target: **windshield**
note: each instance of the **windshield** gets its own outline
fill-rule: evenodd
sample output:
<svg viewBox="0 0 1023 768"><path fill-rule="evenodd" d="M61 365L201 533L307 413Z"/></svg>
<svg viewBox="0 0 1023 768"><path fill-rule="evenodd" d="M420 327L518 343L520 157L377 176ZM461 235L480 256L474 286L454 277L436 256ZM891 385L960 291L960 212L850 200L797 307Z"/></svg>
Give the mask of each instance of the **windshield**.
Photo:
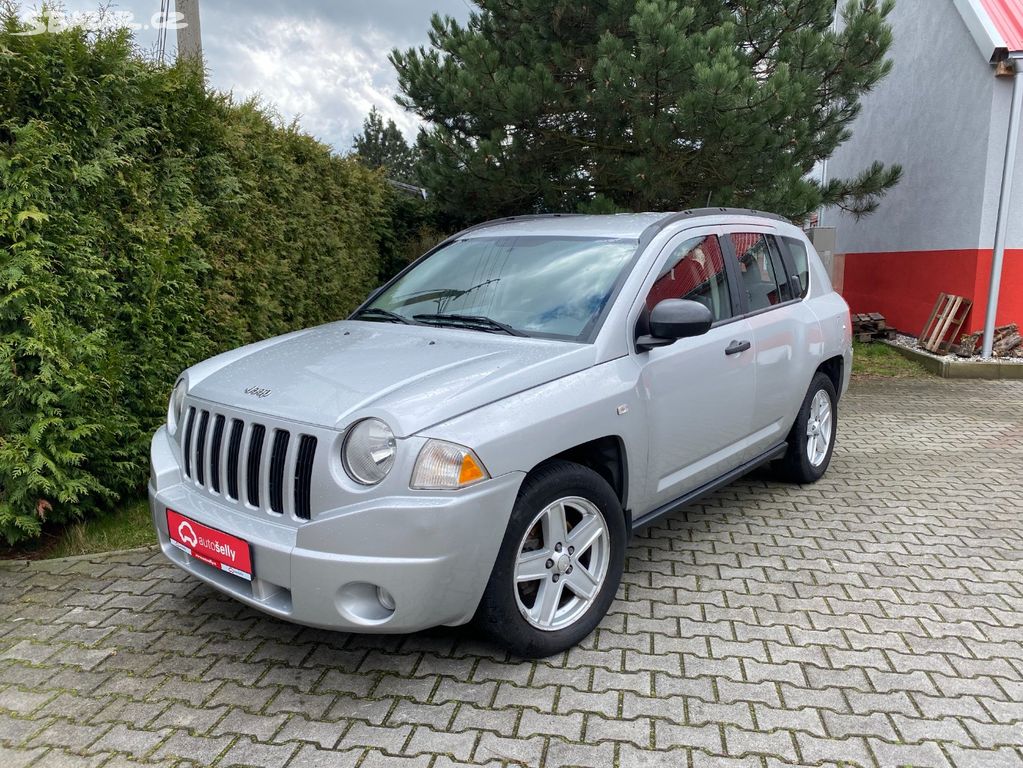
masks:
<svg viewBox="0 0 1023 768"><path fill-rule="evenodd" d="M627 264L637 249L636 240L541 236L473 238L451 242L415 266L359 313L361 319L422 322L457 325L490 332L506 325L506 331L520 334L587 341Z"/></svg>

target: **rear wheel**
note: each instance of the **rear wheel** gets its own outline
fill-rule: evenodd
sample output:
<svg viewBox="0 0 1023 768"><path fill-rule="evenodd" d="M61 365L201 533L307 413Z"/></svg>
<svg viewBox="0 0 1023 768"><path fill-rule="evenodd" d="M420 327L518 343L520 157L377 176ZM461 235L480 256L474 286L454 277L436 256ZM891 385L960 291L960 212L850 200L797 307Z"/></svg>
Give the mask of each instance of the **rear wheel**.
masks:
<svg viewBox="0 0 1023 768"><path fill-rule="evenodd" d="M626 530L620 502L608 484L594 471L571 462L553 461L530 474L519 493L505 537L477 615L477 622L491 638L521 657L546 657L571 647L589 635L604 616L615 596L624 566Z"/></svg>
<svg viewBox="0 0 1023 768"><path fill-rule="evenodd" d="M781 475L786 479L803 484L816 482L826 473L833 453L837 432L837 397L833 382L825 373L818 372L814 377L789 436L787 453L780 462Z"/></svg>

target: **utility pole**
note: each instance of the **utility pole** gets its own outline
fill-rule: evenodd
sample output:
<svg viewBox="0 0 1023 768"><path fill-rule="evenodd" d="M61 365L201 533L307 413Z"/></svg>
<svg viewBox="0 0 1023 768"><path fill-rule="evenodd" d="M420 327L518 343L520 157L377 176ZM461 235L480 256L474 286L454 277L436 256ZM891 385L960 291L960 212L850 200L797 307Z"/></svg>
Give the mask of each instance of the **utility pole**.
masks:
<svg viewBox="0 0 1023 768"><path fill-rule="evenodd" d="M177 37L178 58L195 58L202 62L202 51L199 0L175 0L175 10L183 16L176 31Z"/></svg>

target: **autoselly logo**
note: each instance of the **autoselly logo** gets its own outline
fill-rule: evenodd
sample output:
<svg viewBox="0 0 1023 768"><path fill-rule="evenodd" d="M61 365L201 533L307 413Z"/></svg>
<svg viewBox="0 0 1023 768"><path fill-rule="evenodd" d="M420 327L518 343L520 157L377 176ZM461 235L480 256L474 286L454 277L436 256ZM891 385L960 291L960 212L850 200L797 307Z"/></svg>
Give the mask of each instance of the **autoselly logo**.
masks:
<svg viewBox="0 0 1023 768"><path fill-rule="evenodd" d="M218 541L211 538L198 535L188 521L184 521L179 524L177 531L180 541L188 546L193 550L197 549L218 554L229 559L234 562L237 556L237 552L230 544Z"/></svg>
<svg viewBox="0 0 1023 768"><path fill-rule="evenodd" d="M178 527L178 535L182 542L187 544L193 548L198 542L198 537L189 522L183 520Z"/></svg>

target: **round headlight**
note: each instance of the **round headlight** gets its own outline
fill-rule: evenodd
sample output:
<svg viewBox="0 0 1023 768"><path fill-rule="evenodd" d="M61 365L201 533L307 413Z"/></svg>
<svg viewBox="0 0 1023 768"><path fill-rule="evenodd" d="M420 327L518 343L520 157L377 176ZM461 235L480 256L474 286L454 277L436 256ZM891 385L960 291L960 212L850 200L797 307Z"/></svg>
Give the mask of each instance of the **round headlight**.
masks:
<svg viewBox="0 0 1023 768"><path fill-rule="evenodd" d="M364 485L375 485L385 478L393 466L396 450L396 441L390 428L383 422L373 417L359 422L350 429L342 448L342 462L346 472L355 481Z"/></svg>
<svg viewBox="0 0 1023 768"><path fill-rule="evenodd" d="M167 422L169 433L173 436L176 432L183 410L187 387L184 379L180 379L176 384L172 392L168 408Z"/></svg>

